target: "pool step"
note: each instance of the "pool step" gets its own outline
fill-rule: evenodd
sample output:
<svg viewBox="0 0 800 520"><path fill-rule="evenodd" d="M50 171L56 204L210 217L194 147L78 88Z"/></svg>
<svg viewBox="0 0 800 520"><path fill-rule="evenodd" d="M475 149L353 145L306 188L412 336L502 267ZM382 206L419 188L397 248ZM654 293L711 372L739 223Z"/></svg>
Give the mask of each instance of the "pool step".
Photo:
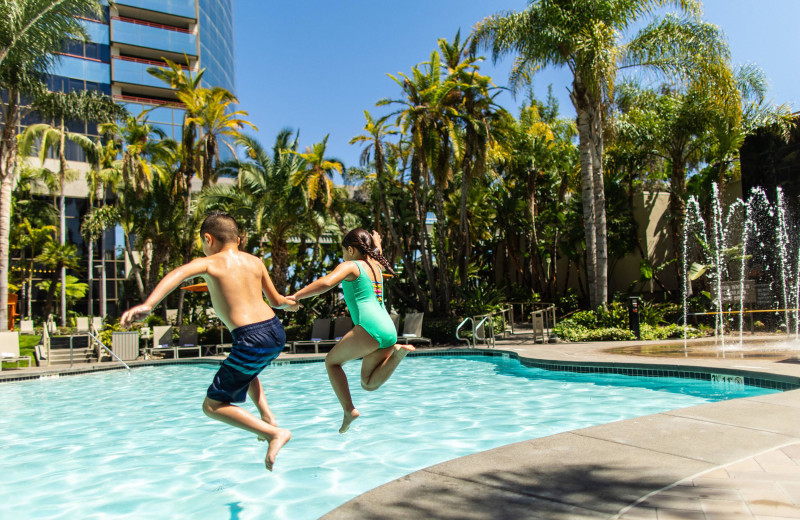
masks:
<svg viewBox="0 0 800 520"><path fill-rule="evenodd" d="M73 363L86 363L96 361L94 349L87 347L85 348L74 348L72 358ZM70 364L70 349L51 349L50 354L50 365Z"/></svg>

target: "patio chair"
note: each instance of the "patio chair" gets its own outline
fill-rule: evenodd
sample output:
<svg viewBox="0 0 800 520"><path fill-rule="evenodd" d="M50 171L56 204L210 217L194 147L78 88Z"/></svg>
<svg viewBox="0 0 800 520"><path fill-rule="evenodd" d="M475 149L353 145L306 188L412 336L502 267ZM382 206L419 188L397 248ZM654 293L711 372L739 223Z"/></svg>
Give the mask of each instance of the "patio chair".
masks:
<svg viewBox="0 0 800 520"><path fill-rule="evenodd" d="M390 316L394 324L395 328L399 335L400 329L400 320L401 318L399 314L393 313Z"/></svg>
<svg viewBox="0 0 800 520"><path fill-rule="evenodd" d="M91 329L93 334L97 335L102 330L103 326L103 318L101 317L92 317L91 322Z"/></svg>
<svg viewBox="0 0 800 520"><path fill-rule="evenodd" d="M152 331L153 345L149 350L151 354L155 352L164 352L168 351L173 353L173 357L177 357L177 353L174 349L172 335L172 326L167 325L165 326L153 326Z"/></svg>
<svg viewBox="0 0 800 520"><path fill-rule="evenodd" d="M2 362L15 362L19 368L19 362L26 361L29 368L31 365L31 360L30 356L20 356L19 351L19 331L4 331L0 333L0 362L0 371L2 371Z"/></svg>
<svg viewBox="0 0 800 520"><path fill-rule="evenodd" d="M20 334L34 334L34 324L33 320L20 320Z"/></svg>
<svg viewBox="0 0 800 520"><path fill-rule="evenodd" d="M186 325L181 325L179 329L179 334L178 345L175 349L176 358L182 350L197 350L198 357L202 357L202 348L198 342L198 328L196 324L190 324Z"/></svg>
<svg viewBox="0 0 800 520"><path fill-rule="evenodd" d="M307 341L297 341L293 342L291 352L297 353L297 347L314 346L314 353L319 353L319 349L320 345L332 347L336 342L331 340L330 332L331 326L331 321L328 317L323 319L315 319L312 327L311 338Z"/></svg>
<svg viewBox="0 0 800 520"><path fill-rule="evenodd" d="M398 336L398 342L410 344L417 343L427 343L429 346L432 343L430 339L422 336L423 313L420 312L416 313L406 313L403 328L403 334Z"/></svg>
<svg viewBox="0 0 800 520"><path fill-rule="evenodd" d="M81 333L90 332L89 325L89 317L76 317L76 332Z"/></svg>
<svg viewBox="0 0 800 520"><path fill-rule="evenodd" d="M352 317L347 316L336 318L334 322L334 330L333 339L336 341L340 340L343 336L353 328L353 322Z"/></svg>

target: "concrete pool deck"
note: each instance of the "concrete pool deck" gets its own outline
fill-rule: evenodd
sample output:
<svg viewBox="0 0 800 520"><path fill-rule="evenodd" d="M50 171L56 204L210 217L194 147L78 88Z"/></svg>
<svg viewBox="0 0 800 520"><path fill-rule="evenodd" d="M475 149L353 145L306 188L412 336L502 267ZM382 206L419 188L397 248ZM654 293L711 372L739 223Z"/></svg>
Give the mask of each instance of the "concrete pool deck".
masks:
<svg viewBox="0 0 800 520"><path fill-rule="evenodd" d="M355 498L322 517L326 520L389 519L591 519L596 518L636 520L753 518L757 519L800 518L800 389L776 394L714 403L601 425L513 444L434 465L378 487ZM620 355L606 352L609 348L644 342L535 344L512 340L498 342L497 349L515 352L524 358L556 361L677 365L750 371L800 377L800 365L772 360L667 358Z"/></svg>
<svg viewBox="0 0 800 520"><path fill-rule="evenodd" d="M719 402L630 419L512 444L428 467L364 493L322 517L327 520L352 519L565 519L598 518L634 520L755 518L759 519L800 518L800 389L770 395ZM495 350L515 353L524 359L568 363L599 363L609 366L624 364L703 368L706 372L741 371L800 379L800 364L793 360L735 358L705 358L647 357L607 352L612 348L649 344L645 342L616 342L537 344L519 339L499 341ZM1 378L110 369L111 362L100 365L76 365L73 370L38 368L2 371ZM282 355L279 359L320 359L321 355ZM186 363L221 360L217 357L176 361ZM134 362L130 365L149 364L153 362ZM446 350L425 348L423 352Z"/></svg>

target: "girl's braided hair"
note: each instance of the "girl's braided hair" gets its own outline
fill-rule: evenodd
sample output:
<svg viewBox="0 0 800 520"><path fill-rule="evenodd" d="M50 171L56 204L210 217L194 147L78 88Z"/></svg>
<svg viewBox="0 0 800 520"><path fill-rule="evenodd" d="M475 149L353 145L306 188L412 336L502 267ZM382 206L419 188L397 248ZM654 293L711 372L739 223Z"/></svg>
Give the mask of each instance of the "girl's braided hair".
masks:
<svg viewBox="0 0 800 520"><path fill-rule="evenodd" d="M343 247L353 247L361 253L366 258L372 258L380 263L386 271L392 274L396 274L389 262L381 253L376 246L370 232L363 228L356 228L348 232L342 240ZM369 267L372 271L372 266ZM375 276L374 269L373 276Z"/></svg>

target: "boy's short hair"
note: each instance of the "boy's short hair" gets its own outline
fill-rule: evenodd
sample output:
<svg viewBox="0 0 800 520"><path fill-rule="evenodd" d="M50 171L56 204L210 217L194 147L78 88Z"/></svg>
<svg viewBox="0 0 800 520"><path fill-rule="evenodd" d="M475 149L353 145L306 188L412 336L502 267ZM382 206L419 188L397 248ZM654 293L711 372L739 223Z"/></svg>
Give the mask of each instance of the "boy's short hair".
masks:
<svg viewBox="0 0 800 520"><path fill-rule="evenodd" d="M213 212L208 215L201 225L200 232L201 238L205 233L209 233L216 240L224 244L231 242L236 243L239 238L239 230L238 225L234 218L228 214L223 212Z"/></svg>

